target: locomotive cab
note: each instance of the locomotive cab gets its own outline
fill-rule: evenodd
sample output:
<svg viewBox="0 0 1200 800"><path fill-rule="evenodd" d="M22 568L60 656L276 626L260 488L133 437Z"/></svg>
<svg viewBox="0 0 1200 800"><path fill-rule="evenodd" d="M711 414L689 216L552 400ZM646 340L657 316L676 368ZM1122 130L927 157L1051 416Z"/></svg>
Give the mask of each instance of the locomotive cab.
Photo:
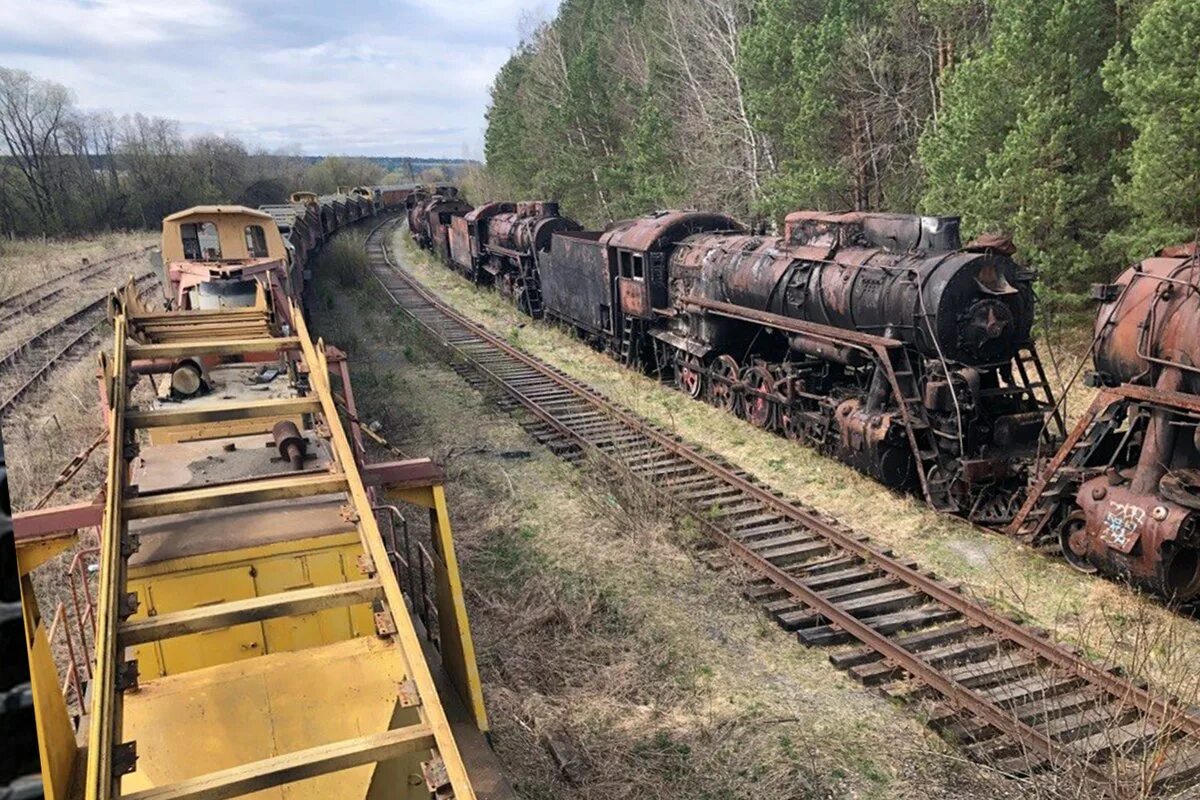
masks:
<svg viewBox="0 0 1200 800"><path fill-rule="evenodd" d="M613 313L624 318L648 321L654 319L656 311L665 310L669 304L667 259L678 242L691 235L712 231L741 231L741 225L727 215L684 211L663 211L615 224L599 239L607 248L609 275L614 287L612 295L615 301Z"/></svg>

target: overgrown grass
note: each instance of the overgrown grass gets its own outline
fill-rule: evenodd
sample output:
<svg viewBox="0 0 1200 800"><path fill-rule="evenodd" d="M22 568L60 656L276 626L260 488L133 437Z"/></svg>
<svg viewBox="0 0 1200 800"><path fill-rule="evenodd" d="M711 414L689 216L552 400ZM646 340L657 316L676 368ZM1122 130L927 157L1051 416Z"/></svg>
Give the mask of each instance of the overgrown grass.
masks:
<svg viewBox="0 0 1200 800"><path fill-rule="evenodd" d="M0 249L0 299L35 286L79 265L84 257L93 262L119 253L132 251L157 243L160 238L159 234L148 232L110 233L88 238L64 240L51 240L39 238L4 240Z"/></svg>
<svg viewBox="0 0 1200 800"><path fill-rule="evenodd" d="M358 230L343 230L326 243L313 263L312 268L314 275L320 275L330 278L335 285L343 289L366 286L371 280L370 271L365 248L366 235Z"/></svg>

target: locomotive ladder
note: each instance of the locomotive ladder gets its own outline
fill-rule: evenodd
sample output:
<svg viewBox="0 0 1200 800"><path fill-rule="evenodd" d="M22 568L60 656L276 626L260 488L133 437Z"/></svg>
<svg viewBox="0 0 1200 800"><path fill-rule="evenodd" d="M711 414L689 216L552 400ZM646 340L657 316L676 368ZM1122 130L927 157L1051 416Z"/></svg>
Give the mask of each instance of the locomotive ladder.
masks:
<svg viewBox="0 0 1200 800"><path fill-rule="evenodd" d="M354 524L370 561L381 566L391 563L349 441L339 420L322 343L313 344L300 313L293 306L294 335L282 336L272 332L263 294L254 308L169 313L147 312L127 293L114 299L114 337L112 358L102 358L110 442L100 539L100 560L94 678L92 687L84 793L85 800L165 800L229 798L354 767L382 762L408 754L430 754L422 765L432 796L472 800L475 795L393 570L381 567L370 580L296 590L130 621L138 600L127 584L128 559L139 546L128 525L135 520L166 519L178 514L321 495L344 497L343 517ZM121 793L121 776L136 770L137 741L124 741L123 712L126 694L137 690L137 661L127 659L133 645L162 640L179 634L222 629L243 622L280 618L374 601L377 628L406 676L406 705L416 705L418 722L288 753L135 792ZM140 496L130 481L130 460L136 455L135 433L153 428L253 419L292 418L301 414L319 415L318 435L328 440L331 462L328 470L227 481L218 485L172 489ZM285 354L299 355L297 367L307 373L312 392L308 396L222 403L194 410L128 408L130 391L139 378L130 368L134 361L202 356L268 359ZM186 731L161 730L161 737L188 736Z"/></svg>
<svg viewBox="0 0 1200 800"><path fill-rule="evenodd" d="M1021 383L1019 387L1028 393L1030 400L1045 408L1052 409L1052 418L1059 438L1066 437L1066 426L1061 410L1055 401L1044 367L1033 343L1029 342L1018 347L1014 360Z"/></svg>
<svg viewBox="0 0 1200 800"><path fill-rule="evenodd" d="M523 289L529 314L534 319L540 319L544 316L543 299L541 290L540 275L538 271L535 258L522 259L523 263Z"/></svg>
<svg viewBox="0 0 1200 800"><path fill-rule="evenodd" d="M919 392L919 384L906 347L897 343L893 346L877 345L875 350L892 388L915 460L924 495L928 503L938 511L953 513L959 509L950 492L951 476L937 473L940 452L936 433L929 421L924 404Z"/></svg>

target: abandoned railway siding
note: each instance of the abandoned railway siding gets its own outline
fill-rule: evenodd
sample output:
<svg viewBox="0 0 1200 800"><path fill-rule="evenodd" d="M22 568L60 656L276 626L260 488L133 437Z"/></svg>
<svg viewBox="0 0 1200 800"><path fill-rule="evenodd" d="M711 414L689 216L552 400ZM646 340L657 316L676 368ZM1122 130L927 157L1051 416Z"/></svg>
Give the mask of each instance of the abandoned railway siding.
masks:
<svg viewBox="0 0 1200 800"><path fill-rule="evenodd" d="M975 604L943 581L933 580L904 555L889 558L842 525L808 507L783 500L752 477L719 459L714 463L696 455L662 430L643 429L635 417L624 418L562 374L495 351L499 341L483 344L464 318L448 324L444 309L435 309L373 251L374 266L400 304L417 303L417 317L435 326L474 367L473 381L480 382L479 367L495 370L489 377L525 394L523 404L541 418L532 430L557 451L573 459L581 442L609 457L682 505L699 527L731 543L743 566L755 568L746 592L804 642L823 645L843 644L855 635L872 647L834 656L834 662L865 684L894 697L920 703L934 725L956 739L972 740L971 755L1007 774L1054 768L1055 775L1086 771L1098 783L1119 773L1121 781L1189 782L1197 768L1193 747L1184 743L1158 762L1176 765L1148 777L1142 757L1193 724L1186 715L1170 711L1155 724L1146 721L1159 716L1139 690ZM1156 610L1117 586L1105 585L1116 594L1118 612L1103 621L1109 629L1100 636L1075 613L1076 631L1059 616L1054 627L1066 638L1113 650L1103 654L1119 664L1125 655L1133 667L1180 691L1191 689L1180 678L1177 647L1186 647L1195 633L1188 622ZM540 340L544 332L507 326L506 310L400 247L406 264L479 316L486 316L512 339ZM1122 639L1121 624L1131 623L1131 613L1142 628L1159 626L1162 638L1133 647ZM643 396L636 411L655 406L657 388L650 380L626 375L616 382ZM872 486L873 496L901 507L903 515L926 513ZM572 342L570 359L558 351L559 362L587 362L584 345ZM1009 575L1005 578L1016 599L1035 587ZM1055 569L1027 550L1013 555L1052 573ZM788 595L807 595L810 603L834 602L817 613ZM857 626L856 618L868 619L886 635L877 641L868 626ZM966 723L955 710L966 705L976 716ZM982 582L983 595L995 590L994 576ZM705 441L719 450L725 443L719 434ZM669 418L672 431L686 432L687 425ZM1027 725L1004 728L1015 717ZM722 567L723 555L710 558ZM915 673L924 681L904 680Z"/></svg>
<svg viewBox="0 0 1200 800"><path fill-rule="evenodd" d="M394 251L420 280L459 310L629 409L671 431L688 435L788 494L805 499L857 529L870 530L874 539L907 555L959 584L978 598L1077 644L1093 657L1141 673L1164 686L1177 686L1186 697L1194 680L1187 656L1200 647L1200 627L1193 618L1164 610L1155 599L1133 592L1123 585L1082 575L1056 557L1049 557L1014 540L982 530L953 517L932 512L917 498L887 491L852 469L729 417L725 411L694 401L652 379L618 367L608 356L592 350L565 330L532 322L491 290L478 288L409 244L406 234L394 236Z"/></svg>
<svg viewBox="0 0 1200 800"><path fill-rule="evenodd" d="M318 279L311 309L315 330L346 344L361 414L405 452L429 452L447 470L464 581L497 751L524 798L630 798L767 797L980 800L997 797L1013 784L968 761L911 715L880 702L829 663L826 650L795 647L795 639L742 599L739 585L716 576L688 554L698 532L653 513L659 501L634 485L564 461L534 442L518 421L467 385L373 283L350 288L327 276Z"/></svg>

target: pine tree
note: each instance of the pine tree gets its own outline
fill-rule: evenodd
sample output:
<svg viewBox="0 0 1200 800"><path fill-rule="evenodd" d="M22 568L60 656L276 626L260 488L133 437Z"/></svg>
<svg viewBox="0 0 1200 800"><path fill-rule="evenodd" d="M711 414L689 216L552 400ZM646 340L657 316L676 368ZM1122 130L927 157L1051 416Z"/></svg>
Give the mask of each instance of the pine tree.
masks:
<svg viewBox="0 0 1200 800"><path fill-rule="evenodd" d="M1125 161L1128 176L1117 184L1117 201L1128 213L1128 223L1112 236L1114 244L1130 260L1142 259L1165 245L1194 240L1200 230L1200 4L1195 0L1155 0L1147 7L1133 31L1130 49L1113 51L1105 73L1107 87L1115 94L1135 136Z"/></svg>
<svg viewBox="0 0 1200 800"><path fill-rule="evenodd" d="M994 6L990 42L950 72L944 88L942 113L938 124L927 129L919 150L929 181L922 206L931 213L962 213L968 233L998 228L1012 234L1021 256L1040 269L1044 280L1055 291L1077 287L1103 265L1100 244L1114 220L1109 202L1115 151L1119 143L1120 121L1117 106L1104 90L1100 69L1118 34L1115 0L1000 0Z"/></svg>

